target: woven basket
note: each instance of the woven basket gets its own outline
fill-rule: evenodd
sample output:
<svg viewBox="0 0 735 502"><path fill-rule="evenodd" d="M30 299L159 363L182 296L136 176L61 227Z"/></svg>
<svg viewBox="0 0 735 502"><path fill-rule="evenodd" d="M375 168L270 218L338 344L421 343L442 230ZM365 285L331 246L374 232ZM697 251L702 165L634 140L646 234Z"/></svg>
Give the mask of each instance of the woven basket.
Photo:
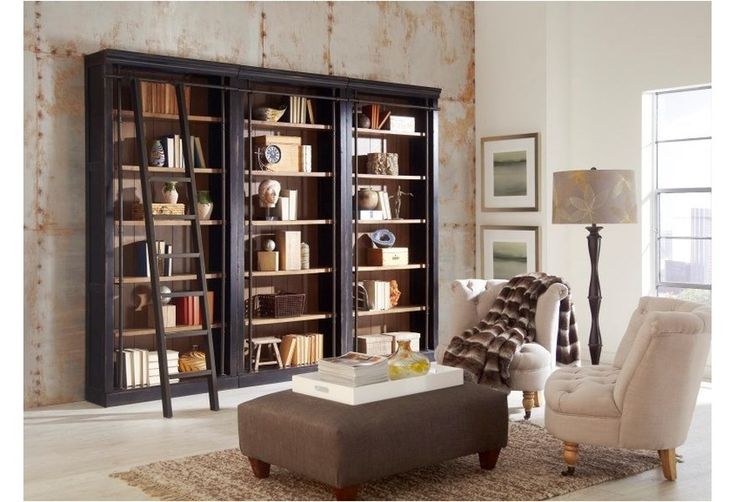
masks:
<svg viewBox="0 0 735 502"><path fill-rule="evenodd" d="M254 296L255 308L258 317L267 317L272 318L302 316L304 310L305 294L287 293L283 292L274 294L260 294Z"/></svg>
<svg viewBox="0 0 735 502"><path fill-rule="evenodd" d="M179 357L178 368L180 372L184 372L201 371L206 370L206 356L204 352L197 350L198 346L193 344L192 351L181 353Z"/></svg>

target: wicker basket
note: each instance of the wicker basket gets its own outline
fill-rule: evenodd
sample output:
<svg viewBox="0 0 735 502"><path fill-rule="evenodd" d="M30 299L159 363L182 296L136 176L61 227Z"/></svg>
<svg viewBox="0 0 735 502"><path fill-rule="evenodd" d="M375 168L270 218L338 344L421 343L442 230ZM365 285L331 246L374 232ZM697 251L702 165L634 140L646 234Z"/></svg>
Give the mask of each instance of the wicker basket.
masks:
<svg viewBox="0 0 735 502"><path fill-rule="evenodd" d="M259 317L277 318L284 317L292 317L302 315L304 310L305 294L301 294L280 292L275 294L260 294L254 296L255 310L255 314Z"/></svg>

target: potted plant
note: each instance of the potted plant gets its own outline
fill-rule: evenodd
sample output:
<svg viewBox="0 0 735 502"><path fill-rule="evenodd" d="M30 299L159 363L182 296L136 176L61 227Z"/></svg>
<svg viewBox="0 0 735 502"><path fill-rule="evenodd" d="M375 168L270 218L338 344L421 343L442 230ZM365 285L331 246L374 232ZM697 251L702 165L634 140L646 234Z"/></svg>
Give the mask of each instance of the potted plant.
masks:
<svg viewBox="0 0 735 502"><path fill-rule="evenodd" d="M209 191L205 190L202 190L197 192L197 213L200 220L209 220L211 217L213 209L213 203Z"/></svg>
<svg viewBox="0 0 735 502"><path fill-rule="evenodd" d="M163 198L165 203L172 204L176 204L178 200L178 192L176 188L177 182L166 182L162 190Z"/></svg>

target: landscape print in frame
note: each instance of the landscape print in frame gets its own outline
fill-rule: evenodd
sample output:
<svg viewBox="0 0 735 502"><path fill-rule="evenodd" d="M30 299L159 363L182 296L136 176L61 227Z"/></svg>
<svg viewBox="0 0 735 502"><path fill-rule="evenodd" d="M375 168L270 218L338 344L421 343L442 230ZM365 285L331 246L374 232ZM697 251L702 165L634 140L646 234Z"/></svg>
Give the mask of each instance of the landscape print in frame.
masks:
<svg viewBox="0 0 735 502"><path fill-rule="evenodd" d="M482 211L490 212L499 211L538 211L538 133L524 134L503 136L487 137L481 139L482 178L481 183L481 197Z"/></svg>
<svg viewBox="0 0 735 502"><path fill-rule="evenodd" d="M539 244L539 226L502 226L484 225L480 227L482 279L509 279L517 275L538 271L540 267Z"/></svg>

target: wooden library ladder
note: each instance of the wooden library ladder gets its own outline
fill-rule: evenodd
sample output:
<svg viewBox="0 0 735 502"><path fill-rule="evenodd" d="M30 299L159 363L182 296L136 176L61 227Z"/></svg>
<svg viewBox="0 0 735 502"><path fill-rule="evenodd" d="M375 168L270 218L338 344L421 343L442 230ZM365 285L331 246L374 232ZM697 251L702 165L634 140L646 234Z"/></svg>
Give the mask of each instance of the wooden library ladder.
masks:
<svg viewBox="0 0 735 502"><path fill-rule="evenodd" d="M164 417L171 418L172 414L170 379L207 378L210 407L214 412L219 409L218 394L212 331L207 292L207 286L200 223L196 208L197 195L187 110L184 97L184 87L182 83L175 83L183 150L185 176L174 176L166 174L154 176L149 175L141 95L141 81L134 77L131 87L142 196L153 300L162 403ZM207 368L201 371L169 373L166 350L166 341L174 338L207 335L206 350ZM163 322L162 298L190 297L198 296L204 312L202 329L166 333ZM195 291L181 291L162 293L160 283L159 258L168 259L196 259L196 277L201 287ZM187 187L189 204L194 214L174 215L154 215L152 205L151 182L173 182L183 182ZM170 220L189 221L192 234L192 239L195 253L159 253L156 247L154 222L157 220Z"/></svg>

